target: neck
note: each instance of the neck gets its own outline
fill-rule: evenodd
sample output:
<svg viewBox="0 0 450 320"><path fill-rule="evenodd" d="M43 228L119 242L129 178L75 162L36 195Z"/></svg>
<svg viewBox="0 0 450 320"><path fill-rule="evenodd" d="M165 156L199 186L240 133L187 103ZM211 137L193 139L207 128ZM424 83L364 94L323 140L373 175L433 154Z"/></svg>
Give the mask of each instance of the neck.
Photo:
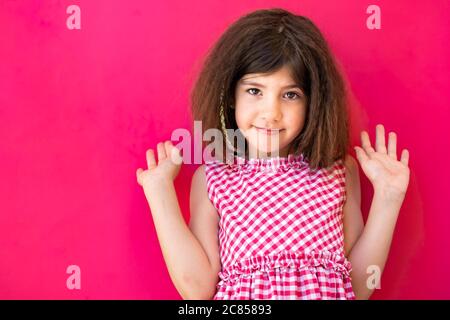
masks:
<svg viewBox="0 0 450 320"><path fill-rule="evenodd" d="M247 159L251 157L249 156L251 155L253 159L268 159L278 157L285 157L287 158L289 154L289 147L284 148L284 149L273 152L264 152L257 150L250 154L247 150L246 155Z"/></svg>

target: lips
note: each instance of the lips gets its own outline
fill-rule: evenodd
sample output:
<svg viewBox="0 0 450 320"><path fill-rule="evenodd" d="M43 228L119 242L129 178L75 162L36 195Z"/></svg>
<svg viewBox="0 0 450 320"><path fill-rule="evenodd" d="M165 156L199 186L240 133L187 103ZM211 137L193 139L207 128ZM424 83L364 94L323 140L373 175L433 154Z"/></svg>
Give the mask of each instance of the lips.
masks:
<svg viewBox="0 0 450 320"><path fill-rule="evenodd" d="M253 126L257 129L258 132L269 135L274 135L278 134L285 129L282 129L266 128Z"/></svg>

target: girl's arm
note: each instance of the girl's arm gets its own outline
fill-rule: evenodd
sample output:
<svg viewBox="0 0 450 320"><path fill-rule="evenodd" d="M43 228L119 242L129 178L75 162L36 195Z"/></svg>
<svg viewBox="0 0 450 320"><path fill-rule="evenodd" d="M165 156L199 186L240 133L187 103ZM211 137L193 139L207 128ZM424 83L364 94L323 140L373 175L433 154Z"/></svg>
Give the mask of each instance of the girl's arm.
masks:
<svg viewBox="0 0 450 320"><path fill-rule="evenodd" d="M194 175L192 185L193 196L191 198L191 220L196 226L195 230L199 238L189 229L182 216L173 182L181 166L174 163L169 155L179 151L169 141L158 144L158 166L155 161L153 150L147 151L148 170L137 169L138 182L143 188L150 207L162 252L171 278L180 295L185 299L211 299L214 295L218 278L217 274L220 267L218 263L218 248L213 245L217 239L217 221L213 218L213 214L205 201L205 186L199 191L202 181L202 169L198 169ZM201 225L201 229L197 226Z"/></svg>
<svg viewBox="0 0 450 320"><path fill-rule="evenodd" d="M348 258L352 265L352 285L357 299L368 299L373 292L374 286L368 286L368 278L375 270L381 278L388 255L394 230L399 212L405 196L409 180L409 172L408 163L409 155L406 149L402 152L401 160L397 162L396 149L396 134L392 132L389 135L389 144L387 150L385 144L384 129L383 125L378 125L376 135L376 151L371 147L368 133L363 131L361 135L363 148L355 147L358 159L364 172L371 182L374 188L374 194L367 222L361 234L352 247L348 254ZM348 172L353 175L357 174L357 167ZM355 186L348 190L357 190ZM353 177L353 181L358 180Z"/></svg>
<svg viewBox="0 0 450 320"><path fill-rule="evenodd" d="M344 243L344 250L346 257L347 257L356 242L359 238L364 228L364 222L361 210L361 192L359 174L357 161L352 156L348 154L345 161L345 175L346 201L343 208Z"/></svg>

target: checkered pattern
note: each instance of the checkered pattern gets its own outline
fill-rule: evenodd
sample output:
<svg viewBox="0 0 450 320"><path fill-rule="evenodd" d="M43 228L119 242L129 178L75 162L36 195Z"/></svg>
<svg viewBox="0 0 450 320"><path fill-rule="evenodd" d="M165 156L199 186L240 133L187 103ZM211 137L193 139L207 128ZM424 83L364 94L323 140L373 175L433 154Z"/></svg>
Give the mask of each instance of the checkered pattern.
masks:
<svg viewBox="0 0 450 320"><path fill-rule="evenodd" d="M341 159L330 167L312 171L303 155L291 155L283 157L260 159L245 159L237 156L231 163L224 163L217 160L210 160L205 163L208 195L220 215L219 230L220 253L222 265L214 299L354 299L350 276L351 264L344 256L343 241L342 208L346 198L345 189L345 168Z"/></svg>

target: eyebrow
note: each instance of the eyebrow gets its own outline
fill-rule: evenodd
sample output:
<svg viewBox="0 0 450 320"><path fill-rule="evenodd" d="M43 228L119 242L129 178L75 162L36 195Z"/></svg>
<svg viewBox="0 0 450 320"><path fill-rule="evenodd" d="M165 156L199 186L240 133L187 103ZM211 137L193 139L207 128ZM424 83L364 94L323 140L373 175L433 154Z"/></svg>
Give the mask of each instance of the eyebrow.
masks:
<svg viewBox="0 0 450 320"><path fill-rule="evenodd" d="M243 80L239 81L243 84L257 86L257 87L266 88L266 86L257 82ZM282 89L291 88L301 88L296 84L292 84L282 87Z"/></svg>

